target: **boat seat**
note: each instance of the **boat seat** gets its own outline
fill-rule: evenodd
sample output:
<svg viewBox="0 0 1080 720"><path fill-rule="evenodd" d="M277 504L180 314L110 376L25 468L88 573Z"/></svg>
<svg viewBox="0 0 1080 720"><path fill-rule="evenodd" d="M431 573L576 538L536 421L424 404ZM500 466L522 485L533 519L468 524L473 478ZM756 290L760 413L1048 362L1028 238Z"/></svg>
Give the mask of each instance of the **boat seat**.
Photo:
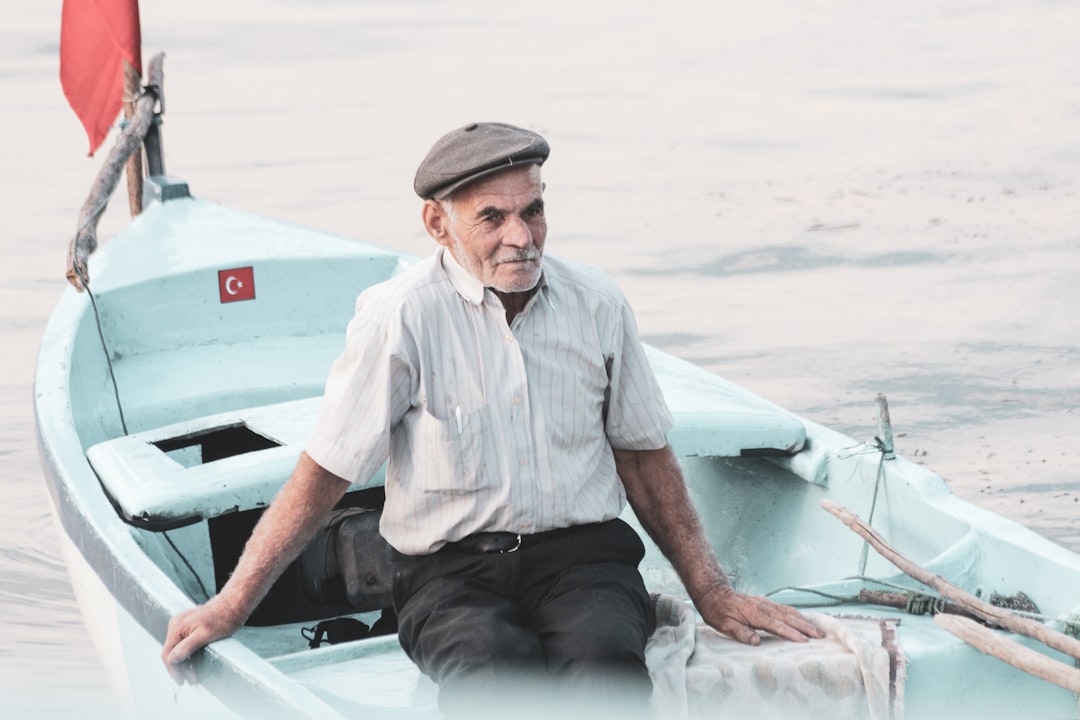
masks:
<svg viewBox="0 0 1080 720"><path fill-rule="evenodd" d="M290 474L313 428L321 398L317 397L224 412L108 440L89 448L88 458L114 505L127 521L152 529L166 529L225 514L264 507L270 502ZM805 429L800 419L739 387L690 364L649 350L660 385L676 422L668 438L677 455L684 457L735 457L749 455L790 455L802 449L806 440Z"/></svg>
<svg viewBox="0 0 1080 720"><path fill-rule="evenodd" d="M104 441L90 448L86 455L118 512L129 521L150 529L166 529L237 511L264 507L272 500L293 469L313 427L321 398L314 397L216 414Z"/></svg>

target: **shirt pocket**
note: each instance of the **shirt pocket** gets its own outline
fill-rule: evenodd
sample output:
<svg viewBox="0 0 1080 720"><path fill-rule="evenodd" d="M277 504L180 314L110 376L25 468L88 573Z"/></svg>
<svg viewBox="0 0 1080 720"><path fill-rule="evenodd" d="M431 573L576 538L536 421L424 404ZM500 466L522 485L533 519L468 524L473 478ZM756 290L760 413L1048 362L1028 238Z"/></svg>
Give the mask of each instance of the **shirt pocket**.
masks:
<svg viewBox="0 0 1080 720"><path fill-rule="evenodd" d="M497 482L488 471L485 449L485 408L468 411L459 407L451 407L444 420L422 410L414 431L414 467L418 469L418 475L415 479L418 488L423 492L453 496L474 494L495 487Z"/></svg>

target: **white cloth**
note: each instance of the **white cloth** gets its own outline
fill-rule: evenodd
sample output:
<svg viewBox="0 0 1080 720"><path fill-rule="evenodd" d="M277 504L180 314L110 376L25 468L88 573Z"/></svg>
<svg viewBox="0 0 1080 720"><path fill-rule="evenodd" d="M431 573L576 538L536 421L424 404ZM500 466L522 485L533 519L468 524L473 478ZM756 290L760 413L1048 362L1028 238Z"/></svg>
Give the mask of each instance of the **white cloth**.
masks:
<svg viewBox="0 0 1080 720"><path fill-rule="evenodd" d="M715 719L724 718L766 720L832 720L836 719L903 720L904 661L893 641L896 619L845 618L816 613L806 614L827 636L801 645L766 635L758 647L738 643L701 623L690 604L662 594L657 601L657 629L646 647L646 659L653 681L652 716L662 720Z"/></svg>
<svg viewBox="0 0 1080 720"><path fill-rule="evenodd" d="M638 337L632 310L612 280L597 270L545 255L539 290L508 327L501 301L441 250L392 279L360 294L344 351L331 370L320 415L306 452L324 468L353 482L365 485L387 457L386 500L380 530L391 545L405 554L424 554L478 531L534 532L616 518L625 506L625 494L615 470L612 448L645 450L663 448L672 420Z"/></svg>

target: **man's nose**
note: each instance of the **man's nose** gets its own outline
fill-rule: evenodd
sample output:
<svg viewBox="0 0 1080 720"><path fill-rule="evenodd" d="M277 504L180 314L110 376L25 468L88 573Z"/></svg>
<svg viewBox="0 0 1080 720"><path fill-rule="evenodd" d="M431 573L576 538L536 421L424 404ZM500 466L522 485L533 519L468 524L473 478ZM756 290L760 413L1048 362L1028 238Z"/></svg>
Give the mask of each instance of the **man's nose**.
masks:
<svg viewBox="0 0 1080 720"><path fill-rule="evenodd" d="M531 230L526 222L521 217L515 216L511 216L504 225L503 244L519 247L529 247L532 243L532 235Z"/></svg>

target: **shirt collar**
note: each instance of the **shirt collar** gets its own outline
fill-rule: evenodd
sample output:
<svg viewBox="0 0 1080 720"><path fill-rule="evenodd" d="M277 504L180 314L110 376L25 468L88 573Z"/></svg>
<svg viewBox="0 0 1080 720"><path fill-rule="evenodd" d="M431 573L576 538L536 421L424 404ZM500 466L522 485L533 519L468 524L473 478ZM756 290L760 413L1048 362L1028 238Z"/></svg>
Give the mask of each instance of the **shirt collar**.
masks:
<svg viewBox="0 0 1080 720"><path fill-rule="evenodd" d="M467 270L460 265L446 247L439 247L438 252L439 260L451 283L457 292L465 299L474 305L483 304L486 287ZM542 270L538 285L538 293L544 294L550 304L551 300L548 294L548 284L546 271Z"/></svg>
<svg viewBox="0 0 1080 720"><path fill-rule="evenodd" d="M484 297L485 289L481 282L459 264L450 252L444 247L440 247L438 251L441 264L454 288L461 296L474 305L482 304Z"/></svg>

